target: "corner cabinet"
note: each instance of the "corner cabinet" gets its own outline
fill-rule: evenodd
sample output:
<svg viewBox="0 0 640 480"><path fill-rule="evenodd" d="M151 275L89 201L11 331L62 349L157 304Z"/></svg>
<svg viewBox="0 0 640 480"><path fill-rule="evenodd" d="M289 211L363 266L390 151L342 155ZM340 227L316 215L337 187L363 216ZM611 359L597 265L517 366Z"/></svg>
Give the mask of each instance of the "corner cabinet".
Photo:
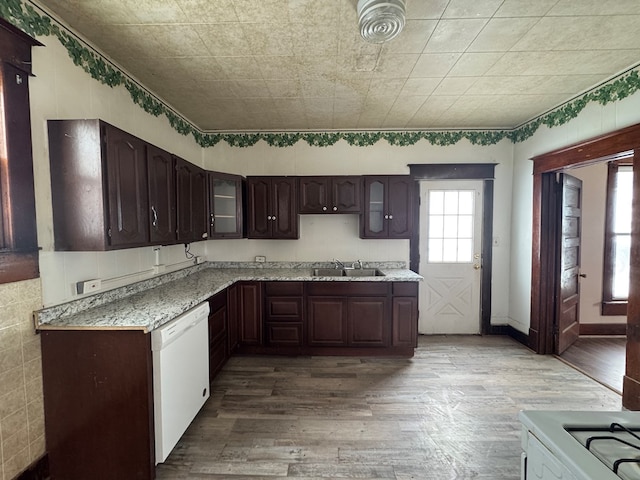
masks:
<svg viewBox="0 0 640 480"><path fill-rule="evenodd" d="M299 182L299 214L350 213L360 213L361 209L361 191L362 177L358 176L315 177L311 176L309 177L300 177Z"/></svg>
<svg viewBox="0 0 640 480"><path fill-rule="evenodd" d="M409 176L364 176L364 202L360 234L361 238L398 239L410 239L413 232L413 212L415 181Z"/></svg>
<svg viewBox="0 0 640 480"><path fill-rule="evenodd" d="M152 245L166 245L207 239L207 206L206 202L207 178L204 170L109 124L100 120L48 120L48 128L55 249L59 251L100 251Z"/></svg>
<svg viewBox="0 0 640 480"><path fill-rule="evenodd" d="M207 172L208 180L209 234L209 239L226 238L243 238L243 214L242 210L243 190L243 180L241 176L215 172Z"/></svg>
<svg viewBox="0 0 640 480"><path fill-rule="evenodd" d="M295 177L247 177L247 192L248 238L259 239L299 239L299 221L297 207L297 182Z"/></svg>
<svg viewBox="0 0 640 480"><path fill-rule="evenodd" d="M99 120L49 120L48 126L55 250L77 250L92 251L141 246L149 244L149 224L147 182L146 145L142 140Z"/></svg>

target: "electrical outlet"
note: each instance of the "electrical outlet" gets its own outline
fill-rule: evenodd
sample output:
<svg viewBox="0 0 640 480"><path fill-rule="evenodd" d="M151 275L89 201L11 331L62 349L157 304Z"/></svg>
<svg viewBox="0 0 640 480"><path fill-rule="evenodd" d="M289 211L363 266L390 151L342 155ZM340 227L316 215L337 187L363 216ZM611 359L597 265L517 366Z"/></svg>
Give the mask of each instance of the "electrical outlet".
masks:
<svg viewBox="0 0 640 480"><path fill-rule="evenodd" d="M200 256L196 256L196 264L200 264L204 263L205 259L204 258Z"/></svg>
<svg viewBox="0 0 640 480"><path fill-rule="evenodd" d="M259 263L265 263L266 259L266 257L264 256L256 256L255 259L256 262Z"/></svg>
<svg viewBox="0 0 640 480"><path fill-rule="evenodd" d="M97 291L101 289L101 279L92 279L94 280L81 281L76 283L76 290L77 294L85 294Z"/></svg>

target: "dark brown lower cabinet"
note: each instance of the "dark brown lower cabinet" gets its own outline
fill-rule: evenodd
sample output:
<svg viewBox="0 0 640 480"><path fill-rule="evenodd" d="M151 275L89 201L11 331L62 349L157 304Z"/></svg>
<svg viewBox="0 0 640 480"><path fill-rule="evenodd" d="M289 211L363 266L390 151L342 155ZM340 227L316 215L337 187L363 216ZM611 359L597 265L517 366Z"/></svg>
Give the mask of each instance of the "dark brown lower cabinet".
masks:
<svg viewBox="0 0 640 480"><path fill-rule="evenodd" d="M418 284L414 282L395 282L393 285L392 310L392 346L417 348L418 303Z"/></svg>
<svg viewBox="0 0 640 480"><path fill-rule="evenodd" d="M389 345L390 332L389 315L388 307L389 303L387 297L357 297L348 299L347 320L348 345L353 346L380 347L385 347Z"/></svg>
<svg viewBox="0 0 640 480"><path fill-rule="evenodd" d="M284 282L265 282L265 342L267 346L303 346L303 322L304 318L303 311L303 282Z"/></svg>
<svg viewBox="0 0 640 480"><path fill-rule="evenodd" d="M51 478L55 479L76 480L155 479L155 460L152 361L150 335L140 331L91 330L87 331L42 331L41 335L45 421L45 431Z"/></svg>
<svg viewBox="0 0 640 480"><path fill-rule="evenodd" d="M308 324L308 332L307 343L311 346L347 346L347 312L346 299L342 297L323 297L309 296L307 300Z"/></svg>
<svg viewBox="0 0 640 480"><path fill-rule="evenodd" d="M238 302L238 296L239 286L236 283L227 289L227 317L228 322L227 326L228 336L228 343L227 341L229 355L232 355L236 350L238 346L238 311L239 307Z"/></svg>
<svg viewBox="0 0 640 480"><path fill-rule="evenodd" d="M263 298L262 293L262 282L240 282L238 285L238 309L237 313L238 331L239 336L238 341L240 345L263 345L262 327L263 309L262 302Z"/></svg>
<svg viewBox="0 0 640 480"><path fill-rule="evenodd" d="M310 282L307 290L308 320L308 345L313 346L381 347L389 346L390 328L389 296L391 292L391 284L384 282Z"/></svg>
<svg viewBox="0 0 640 480"><path fill-rule="evenodd" d="M209 378L211 383L228 358L228 348L227 325L228 321L227 306L227 293L226 290L215 295L209 299L210 311L208 319L209 333Z"/></svg>

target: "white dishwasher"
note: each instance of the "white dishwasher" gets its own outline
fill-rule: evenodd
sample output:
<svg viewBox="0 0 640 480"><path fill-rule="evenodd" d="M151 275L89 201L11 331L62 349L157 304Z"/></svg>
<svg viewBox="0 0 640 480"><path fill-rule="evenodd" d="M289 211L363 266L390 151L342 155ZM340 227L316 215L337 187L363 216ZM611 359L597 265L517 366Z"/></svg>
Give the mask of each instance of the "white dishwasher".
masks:
<svg viewBox="0 0 640 480"><path fill-rule="evenodd" d="M154 410L156 464L164 462L193 419L209 397L209 366L208 321L209 305L206 301L191 309L165 325L151 332L153 364Z"/></svg>

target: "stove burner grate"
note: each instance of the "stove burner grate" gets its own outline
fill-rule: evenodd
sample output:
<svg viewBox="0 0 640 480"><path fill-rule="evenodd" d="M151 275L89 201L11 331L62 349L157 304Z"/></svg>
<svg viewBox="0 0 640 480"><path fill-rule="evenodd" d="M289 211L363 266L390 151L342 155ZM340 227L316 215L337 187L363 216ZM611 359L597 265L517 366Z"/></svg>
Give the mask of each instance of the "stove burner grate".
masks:
<svg viewBox="0 0 640 480"><path fill-rule="evenodd" d="M602 440L618 442L640 451L640 443L634 443L612 435L595 435L587 438L585 445L586 448L591 451L591 445L593 441L602 441ZM608 430L612 433L617 432L626 432L639 442L640 442L640 437L635 433L621 424L615 422L610 425ZM640 458L621 458L613 461L613 472L617 474L621 464L626 463L633 463L640 464Z"/></svg>

